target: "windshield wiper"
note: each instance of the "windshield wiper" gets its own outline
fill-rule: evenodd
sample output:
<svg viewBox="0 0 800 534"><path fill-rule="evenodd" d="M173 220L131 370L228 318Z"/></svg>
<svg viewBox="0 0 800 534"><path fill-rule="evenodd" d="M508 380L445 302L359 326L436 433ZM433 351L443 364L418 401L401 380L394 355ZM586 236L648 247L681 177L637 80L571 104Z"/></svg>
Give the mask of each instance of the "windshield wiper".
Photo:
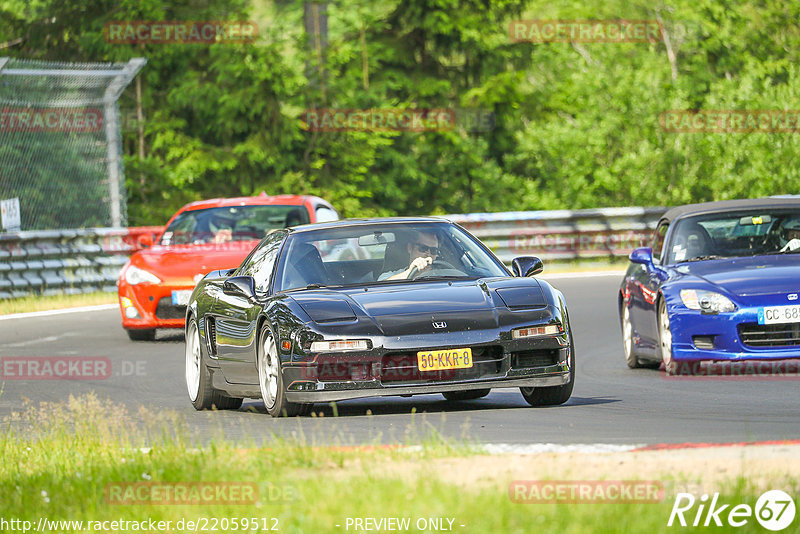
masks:
<svg viewBox="0 0 800 534"><path fill-rule="evenodd" d="M702 256L697 256L683 261L687 262L702 261L706 260L719 259L725 258L725 256L715 255L700 255Z"/></svg>
<svg viewBox="0 0 800 534"><path fill-rule="evenodd" d="M313 284L308 284L306 287L306 289L317 289L329 287L327 285L316 283L311 283Z"/></svg>
<svg viewBox="0 0 800 534"><path fill-rule="evenodd" d="M412 280L459 280L472 278L467 275L424 275L422 276L418 276Z"/></svg>

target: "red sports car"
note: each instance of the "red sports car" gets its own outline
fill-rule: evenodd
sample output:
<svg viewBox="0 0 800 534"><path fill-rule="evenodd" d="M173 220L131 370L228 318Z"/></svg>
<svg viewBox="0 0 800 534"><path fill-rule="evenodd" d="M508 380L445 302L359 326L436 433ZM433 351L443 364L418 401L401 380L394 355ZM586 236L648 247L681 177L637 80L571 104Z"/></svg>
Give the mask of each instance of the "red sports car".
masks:
<svg viewBox="0 0 800 534"><path fill-rule="evenodd" d="M123 327L132 340L154 340L156 328L184 328L186 305L196 283L209 271L237 267L262 238L272 230L301 224L337 220L339 215L330 204L318 197L289 195L269 196L263 193L259 196L209 200L190 203L179 210L170 220L154 245L134 253L122 269L118 283L118 292Z"/></svg>

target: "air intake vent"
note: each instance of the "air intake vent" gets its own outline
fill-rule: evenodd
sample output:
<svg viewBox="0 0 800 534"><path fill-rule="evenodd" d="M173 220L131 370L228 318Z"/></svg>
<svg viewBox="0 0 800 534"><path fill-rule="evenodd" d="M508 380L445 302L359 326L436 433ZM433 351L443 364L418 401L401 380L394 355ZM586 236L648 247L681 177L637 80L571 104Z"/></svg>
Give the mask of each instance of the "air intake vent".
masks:
<svg viewBox="0 0 800 534"><path fill-rule="evenodd" d="M693 336L693 342L696 348L702 350L714 350L714 336L704 335L699 335L697 336Z"/></svg>
<svg viewBox="0 0 800 534"><path fill-rule="evenodd" d="M214 318L206 318L206 337L209 354L213 355L217 355L217 342L216 338L217 334L215 321Z"/></svg>
<svg viewBox="0 0 800 534"><path fill-rule="evenodd" d="M155 313L156 317L160 319L181 319L185 318L186 312L186 306L174 306L170 297L165 297L159 300Z"/></svg>
<svg viewBox="0 0 800 534"><path fill-rule="evenodd" d="M546 349L542 350L533 350L513 352L511 362L512 368L531 368L549 366L558 363L559 359L559 349Z"/></svg>
<svg viewBox="0 0 800 534"><path fill-rule="evenodd" d="M745 323L739 325L738 329L740 338L743 344L757 348L796 346L800 346L800 323L761 325L754 323Z"/></svg>

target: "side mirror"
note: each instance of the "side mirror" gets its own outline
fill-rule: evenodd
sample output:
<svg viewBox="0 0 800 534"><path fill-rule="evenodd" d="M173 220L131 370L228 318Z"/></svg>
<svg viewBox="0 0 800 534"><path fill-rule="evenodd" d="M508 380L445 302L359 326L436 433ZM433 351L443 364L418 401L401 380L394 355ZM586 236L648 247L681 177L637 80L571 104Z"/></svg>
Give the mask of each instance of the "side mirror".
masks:
<svg viewBox="0 0 800 534"><path fill-rule="evenodd" d="M632 251L629 258L632 263L642 264L649 268L653 268L653 261L652 248L648 247L644 247L642 248L638 248Z"/></svg>
<svg viewBox="0 0 800 534"><path fill-rule="evenodd" d="M153 235L150 232L139 235L137 239L138 246L142 249L144 249L152 247L154 243Z"/></svg>
<svg viewBox="0 0 800 534"><path fill-rule="evenodd" d="M225 280L223 283L223 291L225 294L243 297L249 299L255 299L255 282L253 276L235 276Z"/></svg>
<svg viewBox="0 0 800 534"><path fill-rule="evenodd" d="M541 258L530 256L523 256L512 259L512 271L516 277L528 277L533 276L542 272L544 267Z"/></svg>

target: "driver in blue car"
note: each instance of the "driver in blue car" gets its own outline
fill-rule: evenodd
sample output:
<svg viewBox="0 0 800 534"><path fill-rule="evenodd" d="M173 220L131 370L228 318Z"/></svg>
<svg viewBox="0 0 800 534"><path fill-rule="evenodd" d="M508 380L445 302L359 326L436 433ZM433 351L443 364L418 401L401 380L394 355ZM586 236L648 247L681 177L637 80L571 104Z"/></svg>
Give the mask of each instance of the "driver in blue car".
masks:
<svg viewBox="0 0 800 534"><path fill-rule="evenodd" d="M785 244L781 249L780 252L794 251L795 250L800 249L800 219L789 219L783 223L781 230L781 236Z"/></svg>
<svg viewBox="0 0 800 534"><path fill-rule="evenodd" d="M433 233L421 232L416 232L407 246L409 257L413 259L407 268L390 271L381 274L377 280L393 280L408 279L412 273L425 271L430 268L431 264L435 261L439 253L437 236Z"/></svg>

